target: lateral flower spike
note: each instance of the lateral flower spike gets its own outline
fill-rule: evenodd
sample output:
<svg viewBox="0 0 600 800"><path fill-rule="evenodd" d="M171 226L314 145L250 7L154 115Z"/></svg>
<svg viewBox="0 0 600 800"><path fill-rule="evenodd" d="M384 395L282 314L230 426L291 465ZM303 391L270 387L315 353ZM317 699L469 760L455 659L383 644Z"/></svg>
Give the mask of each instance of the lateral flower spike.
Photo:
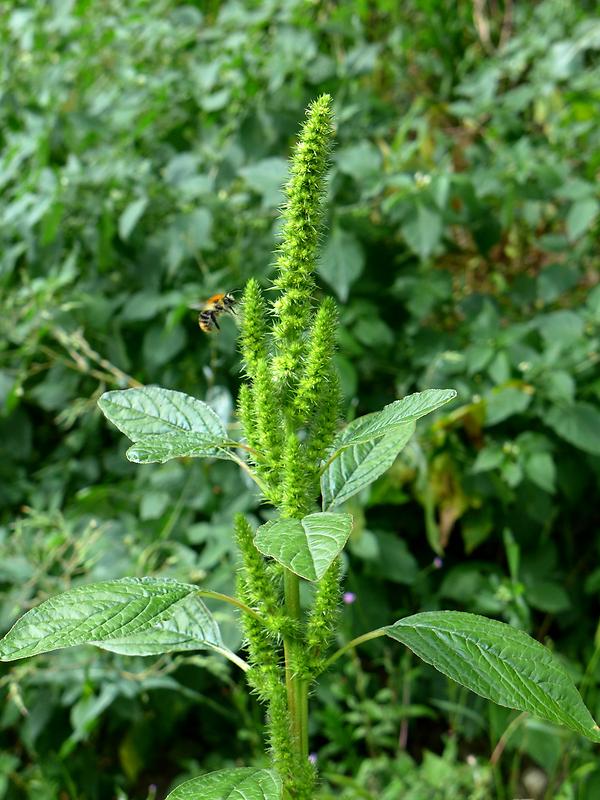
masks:
<svg viewBox="0 0 600 800"><path fill-rule="evenodd" d="M335 301L328 297L323 301L316 314L314 324L310 333L305 360L305 365L298 386L294 400L295 409L300 418L308 420L325 395L325 385L330 377L332 361L335 348L335 339L338 317Z"/></svg>
<svg viewBox="0 0 600 800"><path fill-rule="evenodd" d="M306 120L292 156L290 179L286 187L286 202L282 212L283 222L277 266L278 273L273 285L282 292L273 305L276 319L273 329L275 346L274 373L278 382L289 383L299 374L305 350L305 335L312 317L311 299L313 291L317 249L324 211L323 201L325 176L328 164L333 133L332 120L332 98L323 94L308 107Z"/></svg>
<svg viewBox="0 0 600 800"><path fill-rule="evenodd" d="M268 355L267 344L267 332L266 307L259 284L255 279L251 278L246 285L242 305L241 348L246 371L249 378L255 380L261 364L266 364Z"/></svg>

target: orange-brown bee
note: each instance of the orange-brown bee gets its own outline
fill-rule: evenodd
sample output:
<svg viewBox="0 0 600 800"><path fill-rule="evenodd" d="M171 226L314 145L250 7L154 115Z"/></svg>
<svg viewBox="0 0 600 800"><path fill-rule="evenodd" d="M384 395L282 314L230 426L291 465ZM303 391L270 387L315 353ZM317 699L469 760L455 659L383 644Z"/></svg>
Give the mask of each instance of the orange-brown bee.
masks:
<svg viewBox="0 0 600 800"><path fill-rule="evenodd" d="M232 293L222 293L213 295L203 305L198 318L198 323L201 330L206 333L211 333L214 329L221 330L218 321L218 316L223 313L235 314L235 299Z"/></svg>

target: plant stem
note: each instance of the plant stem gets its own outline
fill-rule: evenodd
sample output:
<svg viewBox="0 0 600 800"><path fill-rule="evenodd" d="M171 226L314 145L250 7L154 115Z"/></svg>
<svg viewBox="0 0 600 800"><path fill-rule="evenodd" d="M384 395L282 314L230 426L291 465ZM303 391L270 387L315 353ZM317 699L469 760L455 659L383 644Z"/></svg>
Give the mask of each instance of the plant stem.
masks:
<svg viewBox="0 0 600 800"><path fill-rule="evenodd" d="M252 479L263 493L264 494L268 491L266 485L249 466L246 462L239 458L233 453L228 451L228 458L238 464L241 469L246 472L248 476Z"/></svg>
<svg viewBox="0 0 600 800"><path fill-rule="evenodd" d="M322 670L325 670L341 657L345 653L361 644L371 640L385 635L385 628L381 628L369 632L358 637L350 641L335 652L325 663Z"/></svg>
<svg viewBox="0 0 600 800"><path fill-rule="evenodd" d="M251 667L242 659L234 653L226 648L221 648L213 645L212 649L224 656L227 659L240 668L243 672L247 672Z"/></svg>
<svg viewBox="0 0 600 800"><path fill-rule="evenodd" d="M294 747L302 759L308 758L308 694L306 681L301 679L295 674L297 662L297 654L301 644L295 636L285 635L284 640L285 672L289 711L292 723L292 733L294 741ZM299 594L299 577L289 570L285 568L284 577L285 605L287 614L291 619L300 621L301 617Z"/></svg>
<svg viewBox="0 0 600 800"><path fill-rule="evenodd" d="M255 611L244 603L233 597L218 592L198 589L197 592L199 596L205 597L225 602L238 608L248 614L254 617L259 621L264 624L264 619Z"/></svg>

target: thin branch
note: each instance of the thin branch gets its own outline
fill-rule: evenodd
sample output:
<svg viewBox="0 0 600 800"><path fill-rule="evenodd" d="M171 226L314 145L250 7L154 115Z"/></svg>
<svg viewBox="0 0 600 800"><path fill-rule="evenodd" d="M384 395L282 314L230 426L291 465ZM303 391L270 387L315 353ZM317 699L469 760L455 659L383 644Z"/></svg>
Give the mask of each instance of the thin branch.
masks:
<svg viewBox="0 0 600 800"><path fill-rule="evenodd" d="M386 632L386 628L383 627L357 637L346 644L336 651L325 663L323 667L323 672L344 654L350 650L355 648L359 645L376 638L383 636Z"/></svg>
<svg viewBox="0 0 600 800"><path fill-rule="evenodd" d="M197 589L197 593L201 596L225 602L236 607L246 613L254 617L264 625L265 621L261 615L245 604L234 597L213 591Z"/></svg>
<svg viewBox="0 0 600 800"><path fill-rule="evenodd" d="M212 644L212 649L219 653L240 668L243 672L247 672L250 670L250 666L246 662L231 651L225 648L221 648Z"/></svg>
<svg viewBox="0 0 600 800"><path fill-rule="evenodd" d="M238 457L233 453L229 453L229 458L236 463L237 463L240 468L243 469L256 484L266 497L268 494L267 488L265 485L249 466L248 464Z"/></svg>
<svg viewBox="0 0 600 800"><path fill-rule="evenodd" d="M235 440L228 440L224 443L228 446L238 448L246 451L252 454L253 456L260 457L262 454L254 448L242 442Z"/></svg>
<svg viewBox="0 0 600 800"><path fill-rule="evenodd" d="M529 716L528 712L523 712L514 719L511 722L500 737L490 757L490 766L496 766L506 746L509 739L521 723Z"/></svg>

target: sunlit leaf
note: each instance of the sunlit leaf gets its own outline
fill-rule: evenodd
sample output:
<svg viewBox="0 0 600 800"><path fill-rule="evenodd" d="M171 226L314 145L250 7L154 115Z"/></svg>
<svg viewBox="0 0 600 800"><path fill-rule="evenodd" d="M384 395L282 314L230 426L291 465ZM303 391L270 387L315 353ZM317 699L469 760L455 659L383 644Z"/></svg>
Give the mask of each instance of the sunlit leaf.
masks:
<svg viewBox="0 0 600 800"><path fill-rule="evenodd" d="M128 452L129 459L140 463L162 462L172 458L191 455L200 456L226 457L224 447L228 441L226 430L220 418L206 403L180 392L154 387L107 392L100 397L98 405L108 419L136 444Z"/></svg>
<svg viewBox="0 0 600 800"><path fill-rule="evenodd" d="M549 650L523 632L506 624L477 615L451 611L420 613L400 620L384 630L388 636L406 645L418 656L444 674L474 692L501 705L520 710L567 727L595 741L600 741L600 730L591 716L567 672Z"/></svg>
<svg viewBox="0 0 600 800"><path fill-rule="evenodd" d="M386 406L382 410L358 418L345 427L336 438L321 480L321 487L324 509L328 510L344 502L374 481L389 468L402 448L406 445L413 433L418 419L439 408L456 397L455 390L430 389L409 395Z"/></svg>
<svg viewBox="0 0 600 800"><path fill-rule="evenodd" d="M141 464L156 463L163 463L173 458L186 457L196 457L231 458L231 451L223 447L219 447L214 439L208 439L202 435L190 432L180 433L175 432L145 437L139 440L127 450L126 456L130 461Z"/></svg>
<svg viewBox="0 0 600 800"><path fill-rule="evenodd" d="M395 429L403 426L406 422L415 421L439 408L455 398L457 394L455 390L437 389L431 389L411 394L386 406L382 410L358 418L346 426L336 439L333 448L335 450L370 441L390 433Z"/></svg>
<svg viewBox="0 0 600 800"><path fill-rule="evenodd" d="M123 578L116 580L80 586L46 600L19 619L0 643L0 660L9 661L62 648L85 644L92 644L111 651L128 655L148 656L167 652L211 648L223 652L223 646L218 625L200 598L196 587L165 578Z"/></svg>
<svg viewBox="0 0 600 800"><path fill-rule="evenodd" d="M182 783L167 796L166 800L280 800L282 796L282 782L274 771L255 768L235 768L216 771Z"/></svg>
<svg viewBox="0 0 600 800"><path fill-rule="evenodd" d="M341 504L370 484L384 473L393 463L398 454L407 443L415 431L416 424L413 419L394 426L387 435L383 435L352 445L344 446L325 469L321 477L321 488L324 510L329 510Z"/></svg>
<svg viewBox="0 0 600 800"><path fill-rule="evenodd" d="M265 555L272 557L301 577L311 581L319 580L341 552L352 530L352 515L343 513L315 513L305 517L301 520L285 519L270 521L258 529L255 538L256 547Z"/></svg>

